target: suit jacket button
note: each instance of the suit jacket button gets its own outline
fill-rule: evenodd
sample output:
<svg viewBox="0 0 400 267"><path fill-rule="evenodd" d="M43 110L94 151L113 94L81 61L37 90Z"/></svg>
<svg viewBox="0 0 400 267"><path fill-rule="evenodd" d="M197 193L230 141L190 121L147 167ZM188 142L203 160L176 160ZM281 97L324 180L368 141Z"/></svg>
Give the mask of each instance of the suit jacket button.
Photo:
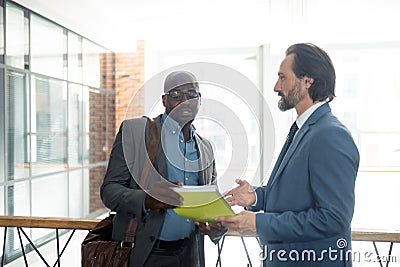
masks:
<svg viewBox="0 0 400 267"><path fill-rule="evenodd" d="M155 237L153 236L152 237L151 235L150 240L152 243L155 239Z"/></svg>

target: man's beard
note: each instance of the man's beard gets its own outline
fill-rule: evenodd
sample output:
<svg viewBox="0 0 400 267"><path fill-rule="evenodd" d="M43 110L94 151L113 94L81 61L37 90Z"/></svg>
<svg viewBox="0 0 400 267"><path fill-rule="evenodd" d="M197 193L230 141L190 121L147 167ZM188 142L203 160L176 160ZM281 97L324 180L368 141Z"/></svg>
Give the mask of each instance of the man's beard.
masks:
<svg viewBox="0 0 400 267"><path fill-rule="evenodd" d="M295 107L298 103L304 99L306 95L305 94L301 92L300 85L299 83L296 83L294 87L288 92L287 96L282 95L284 94L278 94L282 97L281 98L278 103L278 106L281 111L286 111L291 109Z"/></svg>
<svg viewBox="0 0 400 267"><path fill-rule="evenodd" d="M179 105L175 107L167 114L173 119L182 127L187 124L191 124L194 120L199 110L189 105L187 105L179 104Z"/></svg>

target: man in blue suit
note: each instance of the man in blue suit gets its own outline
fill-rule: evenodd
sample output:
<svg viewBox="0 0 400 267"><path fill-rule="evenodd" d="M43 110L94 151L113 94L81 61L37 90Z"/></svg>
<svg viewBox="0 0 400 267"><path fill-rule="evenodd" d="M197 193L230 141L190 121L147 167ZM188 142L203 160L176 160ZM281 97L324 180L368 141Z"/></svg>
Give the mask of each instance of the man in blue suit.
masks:
<svg viewBox="0 0 400 267"><path fill-rule="evenodd" d="M351 239L351 224L355 201L354 191L359 162L358 150L348 130L331 112L329 103L335 96L335 71L332 63L326 52L314 44L294 44L287 49L285 58L281 63L274 91L281 97L278 104L279 109L285 111L295 107L297 118L292 127L285 144L279 156L266 186L254 188L245 180L237 180L238 186L225 194L230 204L244 206L246 210L233 217L217 217L216 219L226 226L243 234L256 234L264 248L263 264L269 267L282 266L352 266Z"/></svg>

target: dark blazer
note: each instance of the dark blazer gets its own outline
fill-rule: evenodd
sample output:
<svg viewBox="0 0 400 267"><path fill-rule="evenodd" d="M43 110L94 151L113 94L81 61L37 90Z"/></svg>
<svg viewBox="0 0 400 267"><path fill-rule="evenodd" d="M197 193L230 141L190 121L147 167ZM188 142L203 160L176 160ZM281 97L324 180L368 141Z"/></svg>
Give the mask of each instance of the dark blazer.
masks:
<svg viewBox="0 0 400 267"><path fill-rule="evenodd" d="M113 238L116 240L122 240L128 224L131 218L136 218L140 222L135 242L135 246L131 255L130 262L130 266L138 267L142 266L150 253L164 221L165 214L165 210L151 211L147 214L143 212L143 205L145 197L145 192L138 188L138 179L140 176L147 153L146 146L147 148L149 137L149 125L146 118L137 118L135 119L127 120L123 122L115 139L109 161L107 171L100 192L102 200L106 207L117 213L114 219ZM214 183L216 180L216 172L213 152L210 142L195 134L194 138L198 149L200 170L199 175L199 185ZM191 236L192 262L186 266L204 266L204 238L197 228ZM150 184L157 182L162 177L168 178L166 163L166 157L162 148L162 143L159 142L155 165L156 169L151 175ZM160 136L161 126L161 115L154 119Z"/></svg>
<svg viewBox="0 0 400 267"><path fill-rule="evenodd" d="M345 260L346 252L351 249L351 230L350 226L354 210L355 198L354 194L355 182L359 164L359 155L358 150L348 130L332 115L329 104L323 104L308 119L299 131L285 155L280 154L272 172L267 185L256 189L257 199L256 206L249 209L256 211L265 211L256 215L256 224L257 232L262 244L267 245L266 258L265 262L269 267L282 266L351 266L351 254L349 262ZM283 250L279 257L277 252ZM339 256L336 260L334 255Z"/></svg>

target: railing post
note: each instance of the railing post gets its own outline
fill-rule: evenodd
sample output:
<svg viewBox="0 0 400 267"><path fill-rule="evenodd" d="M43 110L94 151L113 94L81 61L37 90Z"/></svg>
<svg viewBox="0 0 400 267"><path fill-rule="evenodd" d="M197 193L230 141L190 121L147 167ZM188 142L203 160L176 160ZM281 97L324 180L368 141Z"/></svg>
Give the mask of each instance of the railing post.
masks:
<svg viewBox="0 0 400 267"><path fill-rule="evenodd" d="M57 257L58 267L60 267L60 258L59 243L59 236L58 227L56 230L57 247Z"/></svg>
<svg viewBox="0 0 400 267"><path fill-rule="evenodd" d="M22 240L20 232L21 231L23 230L19 228L21 227L17 227L17 230L19 238L21 249L22 251L25 264L26 267L28 267L28 265L26 257L25 251Z"/></svg>
<svg viewBox="0 0 400 267"><path fill-rule="evenodd" d="M3 246L2 258L2 262L1 267L4 267L5 257L5 253L6 241L7 231L8 227L5 227L4 233Z"/></svg>

